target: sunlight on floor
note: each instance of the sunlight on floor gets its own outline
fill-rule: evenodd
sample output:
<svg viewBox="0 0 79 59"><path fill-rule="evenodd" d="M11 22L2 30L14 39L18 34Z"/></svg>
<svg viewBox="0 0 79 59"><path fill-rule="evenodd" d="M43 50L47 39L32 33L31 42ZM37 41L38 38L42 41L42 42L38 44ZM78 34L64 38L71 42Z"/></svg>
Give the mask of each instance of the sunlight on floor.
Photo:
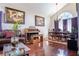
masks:
<svg viewBox="0 0 79 59"><path fill-rule="evenodd" d="M64 50L60 49L58 49L59 54L58 52L57 56L65 56L64 52L66 52Z"/></svg>

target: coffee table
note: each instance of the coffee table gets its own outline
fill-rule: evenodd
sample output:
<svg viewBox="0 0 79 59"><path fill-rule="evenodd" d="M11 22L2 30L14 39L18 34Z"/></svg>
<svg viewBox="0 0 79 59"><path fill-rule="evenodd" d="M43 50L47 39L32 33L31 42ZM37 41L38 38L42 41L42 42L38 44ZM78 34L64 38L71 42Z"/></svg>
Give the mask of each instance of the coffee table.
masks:
<svg viewBox="0 0 79 59"><path fill-rule="evenodd" d="M3 51L3 55L6 56L18 56L18 54L11 55L15 52L11 50L13 49L11 48L14 48L11 43L9 44L4 44ZM29 48L25 45L23 43L19 42L16 46L15 48L18 50L14 50L18 53L21 52L19 50L20 48L24 48L25 54L24 52L24 56L27 55L28 57L29 53L30 48ZM19 55L21 56L20 53Z"/></svg>

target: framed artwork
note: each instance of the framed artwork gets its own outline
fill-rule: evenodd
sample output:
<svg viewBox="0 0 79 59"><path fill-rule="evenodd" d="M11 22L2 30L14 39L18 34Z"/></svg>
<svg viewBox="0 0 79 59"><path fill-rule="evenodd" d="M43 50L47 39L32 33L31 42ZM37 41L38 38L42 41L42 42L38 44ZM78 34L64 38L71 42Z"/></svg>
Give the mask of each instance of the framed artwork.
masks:
<svg viewBox="0 0 79 59"><path fill-rule="evenodd" d="M5 13L6 11L5 15L5 19L6 17L5 22L9 23L13 23L19 21L20 24L24 24L25 20L25 12L23 11L17 10L12 8L6 7L5 8Z"/></svg>
<svg viewBox="0 0 79 59"><path fill-rule="evenodd" d="M35 26L44 26L45 24L45 18L40 16L35 15Z"/></svg>

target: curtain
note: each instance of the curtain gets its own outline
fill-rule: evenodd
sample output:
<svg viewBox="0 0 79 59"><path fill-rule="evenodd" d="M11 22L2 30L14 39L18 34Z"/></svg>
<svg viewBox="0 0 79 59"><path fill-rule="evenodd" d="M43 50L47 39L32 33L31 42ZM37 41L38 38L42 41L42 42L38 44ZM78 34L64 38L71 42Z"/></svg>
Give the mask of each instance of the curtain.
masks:
<svg viewBox="0 0 79 59"><path fill-rule="evenodd" d="M78 21L77 17L73 17L75 18L72 18L72 33L74 33L76 38L78 38Z"/></svg>
<svg viewBox="0 0 79 59"><path fill-rule="evenodd" d="M63 21L63 31L67 31L67 19L66 19L64 20Z"/></svg>
<svg viewBox="0 0 79 59"><path fill-rule="evenodd" d="M0 11L0 31L2 31L2 11Z"/></svg>
<svg viewBox="0 0 79 59"><path fill-rule="evenodd" d="M73 17L75 18L72 18L72 32L76 32L74 31L78 32L78 22L77 17Z"/></svg>
<svg viewBox="0 0 79 59"><path fill-rule="evenodd" d="M54 23L55 31L58 31L59 29L59 23L58 25L59 21L57 20L55 20Z"/></svg>

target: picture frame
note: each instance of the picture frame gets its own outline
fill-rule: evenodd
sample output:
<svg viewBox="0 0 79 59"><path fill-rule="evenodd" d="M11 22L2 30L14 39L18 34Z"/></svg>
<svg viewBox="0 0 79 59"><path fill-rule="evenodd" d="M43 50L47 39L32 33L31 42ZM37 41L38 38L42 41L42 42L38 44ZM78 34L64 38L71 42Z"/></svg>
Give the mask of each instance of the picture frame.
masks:
<svg viewBox="0 0 79 59"><path fill-rule="evenodd" d="M25 13L26 12L15 9L7 7L5 7L5 22L8 23L14 23L18 21L19 21L20 24L24 24L25 22Z"/></svg>
<svg viewBox="0 0 79 59"><path fill-rule="evenodd" d="M35 15L35 26L45 26L45 18L44 17Z"/></svg>

